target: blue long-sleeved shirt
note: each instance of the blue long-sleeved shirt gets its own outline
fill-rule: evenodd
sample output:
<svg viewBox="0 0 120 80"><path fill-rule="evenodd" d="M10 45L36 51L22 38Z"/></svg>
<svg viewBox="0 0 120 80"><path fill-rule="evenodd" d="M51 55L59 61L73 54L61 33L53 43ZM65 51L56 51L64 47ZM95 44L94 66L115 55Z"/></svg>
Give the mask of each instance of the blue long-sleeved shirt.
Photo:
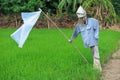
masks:
<svg viewBox="0 0 120 80"><path fill-rule="evenodd" d="M76 26L72 36L72 39L75 39L79 33L81 33L82 39L85 47L89 47L93 46L98 45L99 31L99 21L93 18L87 18L86 20L86 24L81 25L81 24L78 23Z"/></svg>

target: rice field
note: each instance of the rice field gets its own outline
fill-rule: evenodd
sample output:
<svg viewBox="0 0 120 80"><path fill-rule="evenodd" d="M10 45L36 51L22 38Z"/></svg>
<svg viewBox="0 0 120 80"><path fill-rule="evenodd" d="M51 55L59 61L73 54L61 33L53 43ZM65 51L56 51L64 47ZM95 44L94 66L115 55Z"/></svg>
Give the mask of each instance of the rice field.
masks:
<svg viewBox="0 0 120 80"><path fill-rule="evenodd" d="M57 29L36 29L34 28L31 32L23 47L24 48L18 48L18 47L17 43L9 36L17 29L9 28L4 29L0 28L0 80L99 80L100 78L100 73L97 71L93 70L92 65L92 54L89 48L84 48L81 38L80 34L73 42L80 50L83 55L85 56L89 63L88 65L83 58L81 56L63 36ZM109 59L113 51L114 52L119 47L118 42L120 39L120 32L109 30L101 30L100 33L99 45L99 49L101 60L102 65ZM62 29L63 32L69 37L71 37L73 30L71 29Z"/></svg>

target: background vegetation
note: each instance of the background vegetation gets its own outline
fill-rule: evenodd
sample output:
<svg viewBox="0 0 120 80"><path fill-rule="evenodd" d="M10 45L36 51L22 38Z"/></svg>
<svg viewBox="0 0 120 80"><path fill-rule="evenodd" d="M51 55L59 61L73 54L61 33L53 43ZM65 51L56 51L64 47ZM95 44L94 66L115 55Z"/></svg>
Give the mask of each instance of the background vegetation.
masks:
<svg viewBox="0 0 120 80"><path fill-rule="evenodd" d="M14 14L12 15L14 16L21 13L21 12L26 11L34 11L38 10L39 7L43 9L44 12L49 13L52 17L57 18L61 18L63 14L65 14L73 18L73 19L77 18L75 13L77 9L81 4L87 12L88 13L88 17L94 17L100 20L102 25L105 27L108 27L112 25L117 22L118 22L120 14L120 0L16 0L18 1L14 0L0 0L0 16L6 16L8 15L13 16L10 14Z"/></svg>

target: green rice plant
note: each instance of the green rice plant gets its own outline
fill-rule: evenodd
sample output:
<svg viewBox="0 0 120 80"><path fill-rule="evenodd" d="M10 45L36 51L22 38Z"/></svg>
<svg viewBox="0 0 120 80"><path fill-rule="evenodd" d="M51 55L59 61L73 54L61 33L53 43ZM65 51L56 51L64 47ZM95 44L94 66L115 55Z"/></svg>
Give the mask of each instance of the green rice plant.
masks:
<svg viewBox="0 0 120 80"><path fill-rule="evenodd" d="M100 78L100 73L92 69L92 56L91 52L89 48L84 48L81 38L81 36L78 36L73 42L80 50L82 54L86 57L89 62L89 64L87 64L77 51L71 45L63 36L57 29L33 29L30 34L23 47L24 48L18 48L18 46L12 38L10 38L10 34L11 34L17 29L12 29L7 28L9 29L0 29L0 80L99 80ZM120 32L113 31L109 30L102 30L101 32L100 30L100 35L99 46L101 59L102 65L108 60L110 56L118 47L118 42L120 39L120 35L119 37ZM73 30L71 29L62 29L63 32L69 37L71 37Z"/></svg>

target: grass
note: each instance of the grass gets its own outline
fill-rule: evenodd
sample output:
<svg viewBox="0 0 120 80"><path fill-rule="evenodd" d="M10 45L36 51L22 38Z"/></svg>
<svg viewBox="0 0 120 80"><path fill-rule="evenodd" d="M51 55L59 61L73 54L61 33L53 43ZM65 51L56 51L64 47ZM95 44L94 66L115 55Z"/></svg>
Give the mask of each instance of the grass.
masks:
<svg viewBox="0 0 120 80"><path fill-rule="evenodd" d="M24 48L18 48L18 45L10 38L10 34L11 34L17 29L11 29L7 28L9 29L0 29L0 76L0 80L99 80L100 78L100 73L92 69L92 57L91 52L89 48L84 48L81 38L81 36L78 36L73 42L80 50L90 63L89 65L87 64L86 63L80 55L68 42L61 34L58 30L54 29L49 29L51 30L45 29L33 29L30 34L28 38L23 47ZM113 52L118 49L118 42L120 39L120 35L119 37L120 32L113 31L109 30L103 30L101 31L100 32L100 36L99 45L101 60L102 65L107 61L112 53ZM68 29L62 29L62 30L67 36L71 37L72 31L74 30Z"/></svg>

